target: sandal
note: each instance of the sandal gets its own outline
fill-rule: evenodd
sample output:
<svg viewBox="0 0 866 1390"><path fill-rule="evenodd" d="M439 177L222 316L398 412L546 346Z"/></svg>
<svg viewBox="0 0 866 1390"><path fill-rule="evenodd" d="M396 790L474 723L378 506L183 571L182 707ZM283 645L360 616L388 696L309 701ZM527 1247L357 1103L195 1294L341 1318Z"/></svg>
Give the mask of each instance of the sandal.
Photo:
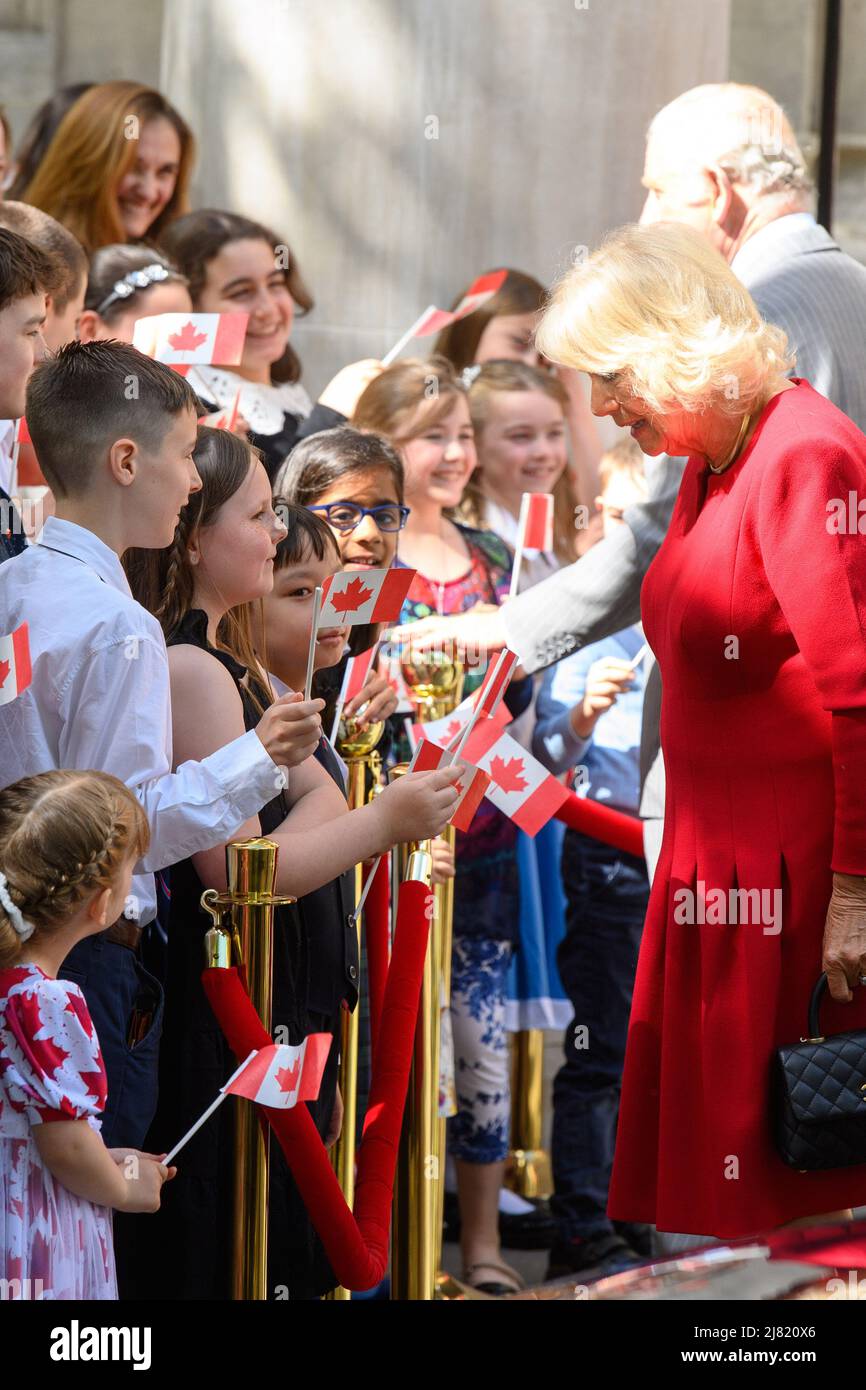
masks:
<svg viewBox="0 0 866 1390"><path fill-rule="evenodd" d="M494 1296L504 1296L522 1291L526 1286L518 1272L506 1263L493 1260L481 1260L464 1268L462 1278L463 1282L477 1291ZM497 1271L508 1279L508 1283L495 1280L482 1280L475 1282L479 1271Z"/></svg>

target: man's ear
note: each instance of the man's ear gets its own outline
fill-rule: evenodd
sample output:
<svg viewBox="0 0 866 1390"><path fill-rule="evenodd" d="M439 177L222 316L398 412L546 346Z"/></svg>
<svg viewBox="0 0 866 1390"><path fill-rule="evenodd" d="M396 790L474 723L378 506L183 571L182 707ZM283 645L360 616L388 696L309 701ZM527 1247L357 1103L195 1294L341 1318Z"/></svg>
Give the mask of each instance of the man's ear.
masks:
<svg viewBox="0 0 866 1390"><path fill-rule="evenodd" d="M717 164L705 166L704 174L711 186L711 201L713 220L720 227L725 225L729 218L734 200L734 190L729 176L726 171Z"/></svg>
<svg viewBox="0 0 866 1390"><path fill-rule="evenodd" d="M95 894L87 910L87 915L102 928L111 925L108 921L108 911L112 896L112 891L111 887L107 887Z"/></svg>
<svg viewBox="0 0 866 1390"><path fill-rule="evenodd" d="M139 463L139 449L137 443L129 438L122 438L114 441L108 452L108 463L111 476L122 486L130 486L135 480L137 476Z"/></svg>

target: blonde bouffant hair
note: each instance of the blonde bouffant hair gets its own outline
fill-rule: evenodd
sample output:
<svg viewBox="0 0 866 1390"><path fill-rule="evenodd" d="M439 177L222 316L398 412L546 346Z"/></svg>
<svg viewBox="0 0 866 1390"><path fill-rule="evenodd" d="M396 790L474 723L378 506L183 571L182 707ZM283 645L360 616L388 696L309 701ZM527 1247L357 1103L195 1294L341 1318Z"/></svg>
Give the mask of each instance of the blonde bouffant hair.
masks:
<svg viewBox="0 0 866 1390"><path fill-rule="evenodd" d="M32 939L64 925L88 898L113 885L129 856L139 859L149 846L149 827L143 808L130 790L113 775L94 771L56 770L24 778L0 791L0 870L6 878L6 892L26 923L34 928ZM0 969L14 965L26 951L26 940L16 931L11 915L0 902Z"/></svg>
<svg viewBox="0 0 866 1390"><path fill-rule="evenodd" d="M538 349L551 360L593 374L612 377L659 415L678 409L696 413L713 410L736 416L749 412L772 380L787 373L793 365L784 331L763 321L750 295L717 251L695 230L672 222L647 226L629 225L612 232L597 250L567 272L554 289L535 336Z"/></svg>

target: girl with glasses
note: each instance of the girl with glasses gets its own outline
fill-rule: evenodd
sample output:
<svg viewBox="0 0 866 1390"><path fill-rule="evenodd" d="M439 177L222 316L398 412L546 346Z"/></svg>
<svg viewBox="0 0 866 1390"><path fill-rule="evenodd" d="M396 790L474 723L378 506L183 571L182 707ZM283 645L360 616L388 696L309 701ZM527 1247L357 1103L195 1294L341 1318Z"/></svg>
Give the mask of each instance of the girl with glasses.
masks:
<svg viewBox="0 0 866 1390"><path fill-rule="evenodd" d="M398 539L410 511L403 501L403 467L398 453L382 438L346 426L321 432L302 441L287 459L274 480L275 496L312 510L330 526L344 569L359 570L390 567L396 559ZM382 669L373 667L364 688L345 707L345 714L354 715L365 705L364 723L389 718L397 709L397 698ZM331 671L317 674L316 690L330 703L336 699L345 669L345 658ZM352 626L347 656L367 651L379 638L379 625Z"/></svg>

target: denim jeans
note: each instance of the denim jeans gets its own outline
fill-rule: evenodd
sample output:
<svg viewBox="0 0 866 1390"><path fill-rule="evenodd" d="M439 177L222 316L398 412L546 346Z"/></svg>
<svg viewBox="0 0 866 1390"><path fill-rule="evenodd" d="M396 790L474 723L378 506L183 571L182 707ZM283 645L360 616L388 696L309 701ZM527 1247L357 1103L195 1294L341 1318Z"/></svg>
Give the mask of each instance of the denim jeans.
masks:
<svg viewBox="0 0 866 1390"><path fill-rule="evenodd" d="M558 948L557 961L562 983L576 1014L564 1037L565 1062L554 1080L552 1158L555 1191L551 1203L560 1241L613 1230L605 1212L613 1158L626 1038L639 945L650 889L644 861L568 829L563 842L562 871L567 903L566 934Z"/></svg>
<svg viewBox="0 0 866 1390"><path fill-rule="evenodd" d="M159 1041L162 1029L163 991L158 981L144 968L132 948L107 940L104 932L79 941L66 958L59 974L81 986L99 1040L108 1078L108 1098L102 1121L102 1135L107 1146L142 1148L155 1111L157 1098ZM129 1040L129 1023L134 1010L153 1014L148 1031L133 1045Z"/></svg>

